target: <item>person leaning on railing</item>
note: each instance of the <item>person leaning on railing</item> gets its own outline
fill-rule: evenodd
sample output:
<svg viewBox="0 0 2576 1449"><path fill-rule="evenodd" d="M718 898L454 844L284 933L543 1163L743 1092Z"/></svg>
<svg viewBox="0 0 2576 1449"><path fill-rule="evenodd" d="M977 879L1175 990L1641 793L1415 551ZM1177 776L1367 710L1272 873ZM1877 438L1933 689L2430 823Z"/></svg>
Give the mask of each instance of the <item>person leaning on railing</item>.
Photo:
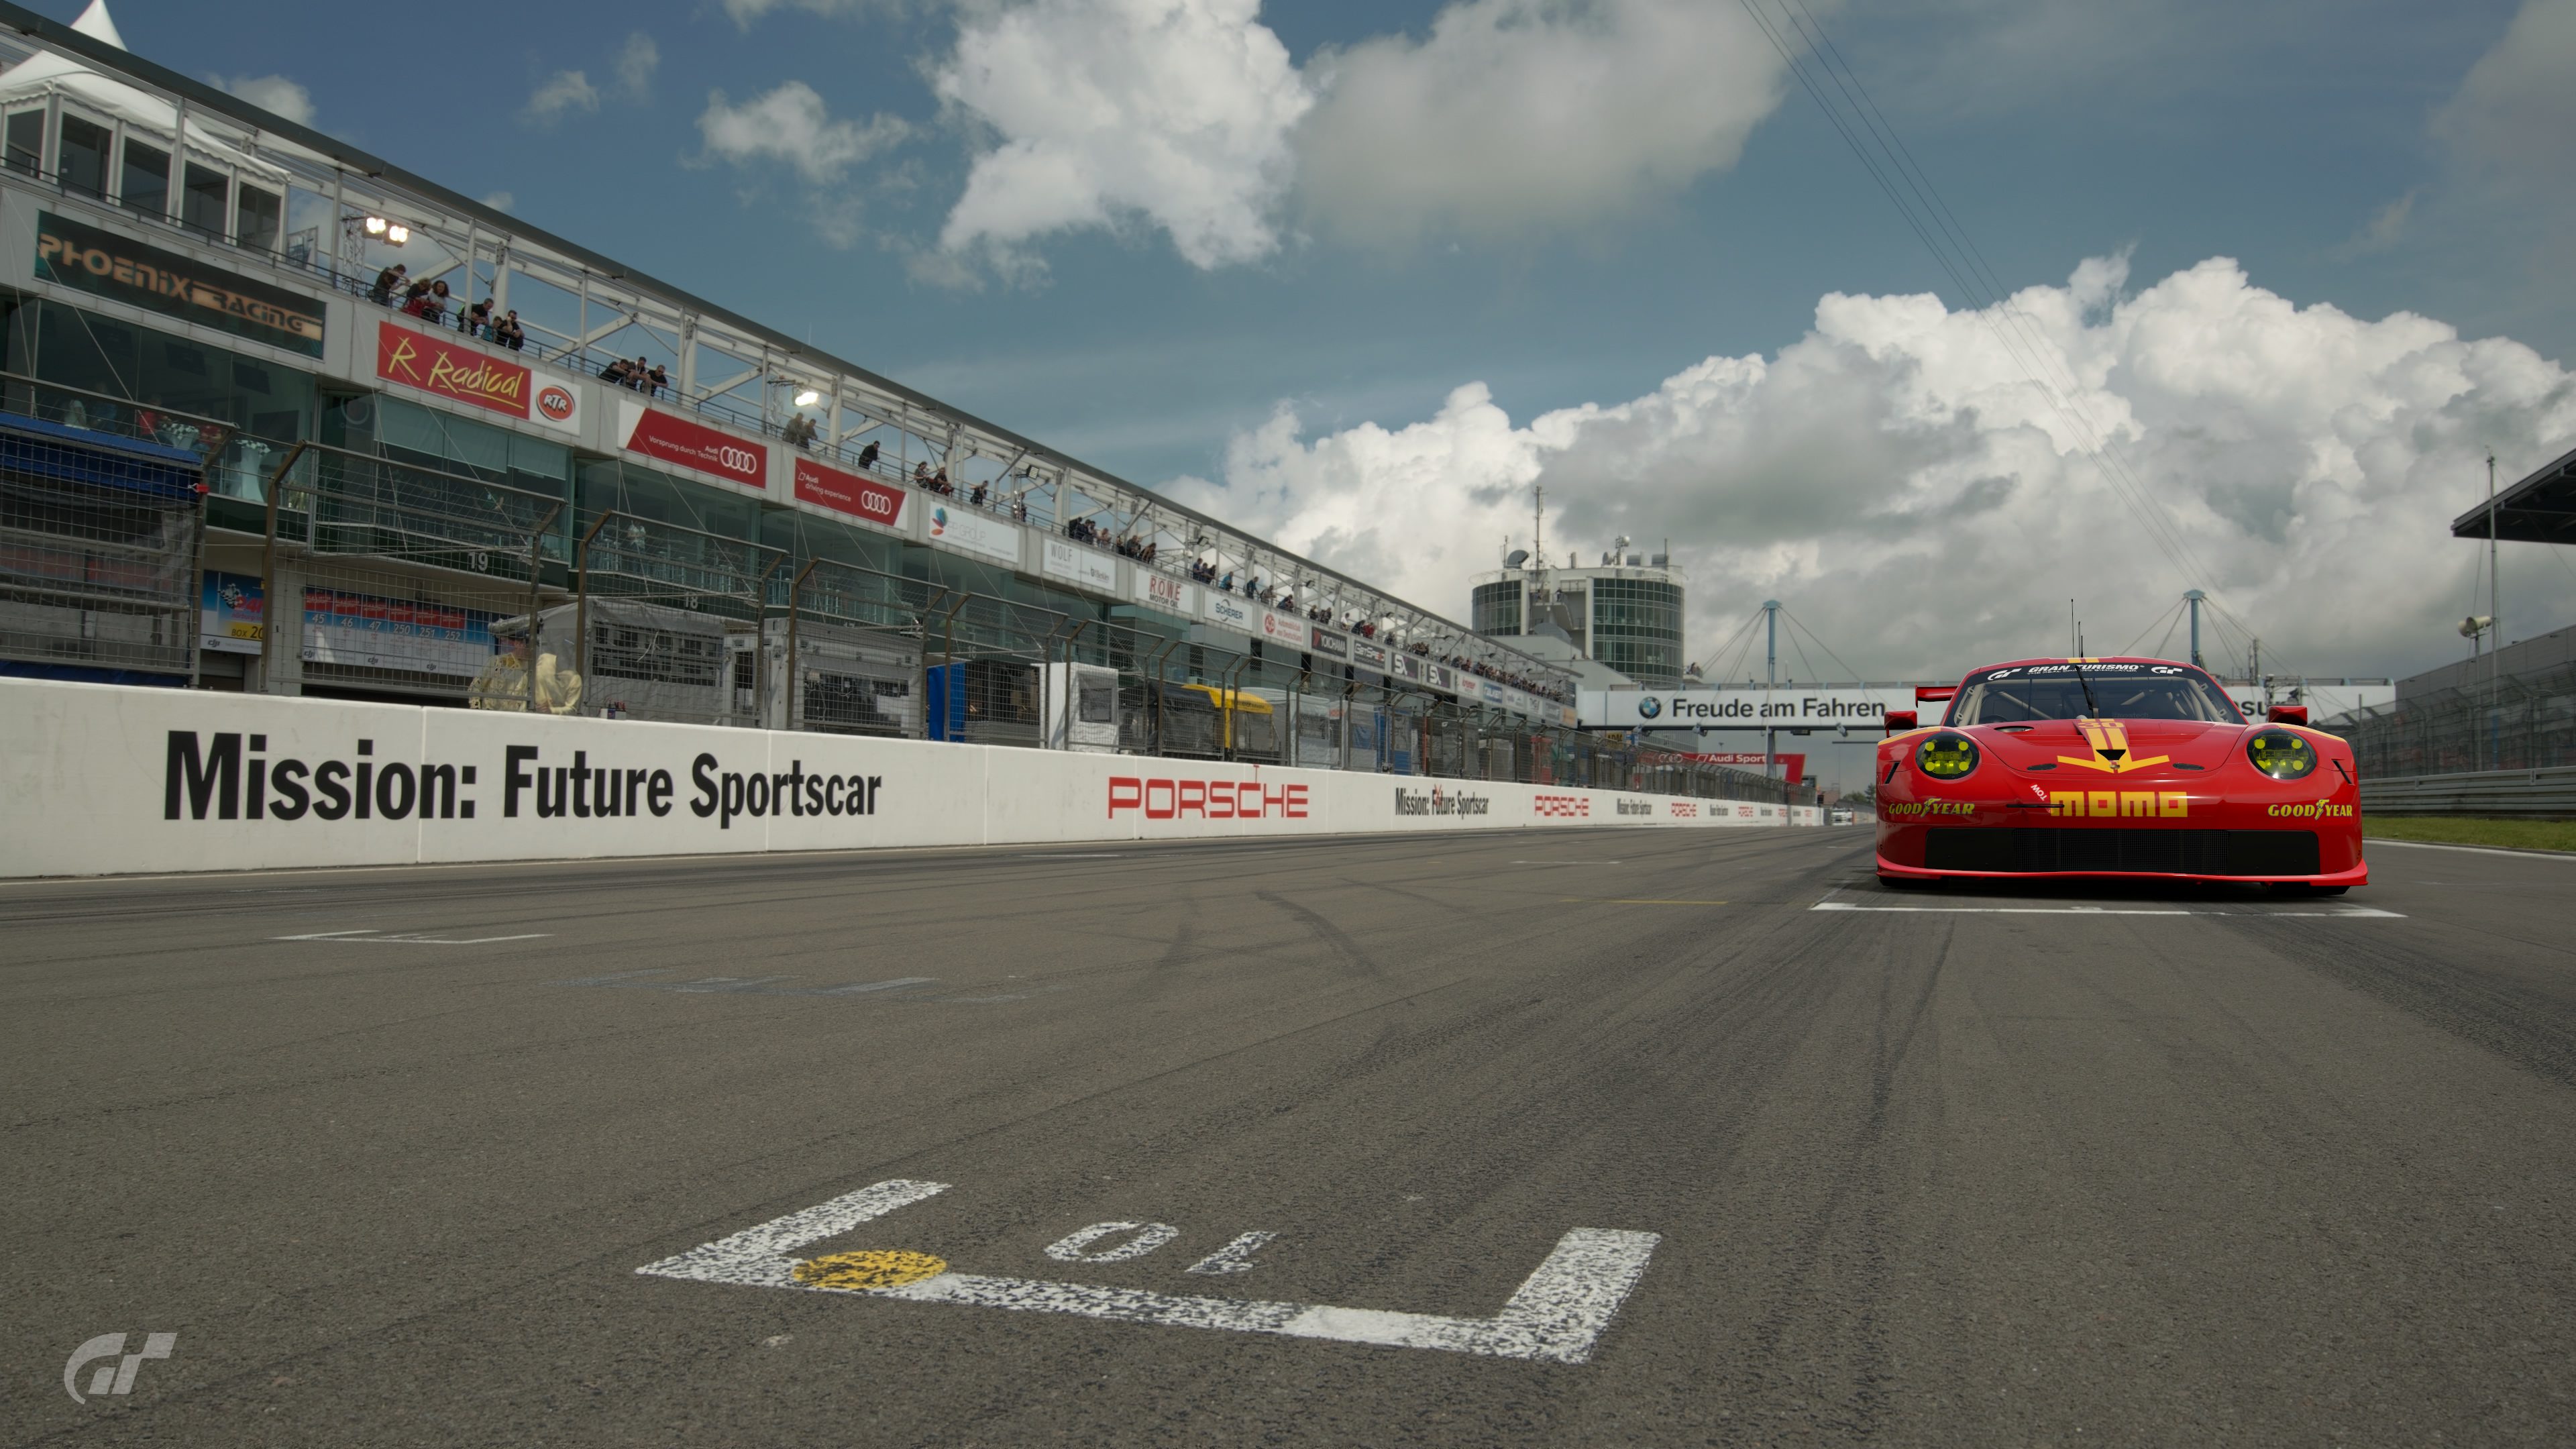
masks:
<svg viewBox="0 0 2576 1449"><path fill-rule="evenodd" d="M381 305L394 305L394 297L397 291L407 286L407 264L397 264L381 272L368 293L369 299Z"/></svg>
<svg viewBox="0 0 2576 1449"><path fill-rule="evenodd" d="M791 415L782 431L783 440L801 450L809 449L816 432L816 427L812 420L800 413Z"/></svg>

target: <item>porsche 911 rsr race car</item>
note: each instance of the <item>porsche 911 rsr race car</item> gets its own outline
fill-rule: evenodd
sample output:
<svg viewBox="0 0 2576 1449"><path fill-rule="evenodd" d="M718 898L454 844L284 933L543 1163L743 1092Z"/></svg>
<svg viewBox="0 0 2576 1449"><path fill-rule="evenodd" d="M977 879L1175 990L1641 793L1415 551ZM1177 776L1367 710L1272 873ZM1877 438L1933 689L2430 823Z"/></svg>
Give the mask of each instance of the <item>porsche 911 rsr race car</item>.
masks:
<svg viewBox="0 0 2576 1449"><path fill-rule="evenodd" d="M2353 752L2341 738L2305 727L2305 709L2276 706L2265 723L2247 724L2218 682L2196 666L2151 658L2023 660L1974 670L1954 690L1918 692L1948 702L1940 724L1918 728L1915 713L1891 711L1876 761L1877 873L1898 886L1952 878L2139 877L2250 881L2333 894L2367 882Z"/></svg>

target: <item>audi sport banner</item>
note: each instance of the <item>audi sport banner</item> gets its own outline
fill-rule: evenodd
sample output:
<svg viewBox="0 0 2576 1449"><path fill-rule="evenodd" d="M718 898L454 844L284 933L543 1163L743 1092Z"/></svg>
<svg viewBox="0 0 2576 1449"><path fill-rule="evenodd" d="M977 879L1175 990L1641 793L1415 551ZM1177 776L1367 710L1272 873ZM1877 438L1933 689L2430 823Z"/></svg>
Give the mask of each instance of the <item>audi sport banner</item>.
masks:
<svg viewBox="0 0 2576 1449"><path fill-rule="evenodd" d="M744 440L692 420L621 399L619 438L625 450L752 488L766 488L769 455L765 445Z"/></svg>
<svg viewBox="0 0 2576 1449"><path fill-rule="evenodd" d="M793 496L799 501L892 529L901 529L910 491L799 456L793 461Z"/></svg>
<svg viewBox="0 0 2576 1449"><path fill-rule="evenodd" d="M472 343L389 320L380 321L376 370L381 379L474 407L567 432L578 432L580 384L572 379L549 379L540 384L530 368L489 353Z"/></svg>

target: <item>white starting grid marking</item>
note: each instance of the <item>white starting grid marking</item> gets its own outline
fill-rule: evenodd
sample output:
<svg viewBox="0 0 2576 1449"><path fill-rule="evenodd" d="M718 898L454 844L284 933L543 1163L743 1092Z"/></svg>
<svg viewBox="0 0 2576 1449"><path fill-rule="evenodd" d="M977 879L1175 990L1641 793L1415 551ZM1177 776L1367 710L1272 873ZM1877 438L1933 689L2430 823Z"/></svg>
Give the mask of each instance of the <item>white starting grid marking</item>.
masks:
<svg viewBox="0 0 2576 1449"><path fill-rule="evenodd" d="M416 933L384 934L373 928L283 936L269 939L280 941L320 941L368 944L382 943L459 945L478 944L545 938L553 933L529 933L469 938L445 938Z"/></svg>
<svg viewBox="0 0 2576 1449"><path fill-rule="evenodd" d="M1083 1316L1114 1321L1225 1330L1564 1363L1584 1363L1647 1267L1660 1235L1643 1232L1582 1228L1570 1229L1492 1318L1470 1318L1295 1303L1172 1295L1142 1290L946 1271L902 1286L858 1289L818 1286L797 1280L795 1251L940 1193L948 1184L891 1179L637 1269L638 1274L678 1279ZM1216 1264L1222 1252L1191 1271L1240 1271ZM1257 1248L1240 1238L1228 1250Z"/></svg>

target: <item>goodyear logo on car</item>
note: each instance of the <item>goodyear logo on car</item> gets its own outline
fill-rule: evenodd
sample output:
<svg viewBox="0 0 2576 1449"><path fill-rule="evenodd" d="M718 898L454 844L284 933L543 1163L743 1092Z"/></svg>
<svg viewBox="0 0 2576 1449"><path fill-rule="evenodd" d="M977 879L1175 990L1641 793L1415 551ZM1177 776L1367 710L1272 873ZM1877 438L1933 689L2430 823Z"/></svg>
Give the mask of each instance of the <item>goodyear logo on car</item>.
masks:
<svg viewBox="0 0 2576 1449"><path fill-rule="evenodd" d="M2323 799L2315 801L2272 805L2266 810L2268 816L2288 818L2353 818L2357 813L2357 806L2348 804L2339 804Z"/></svg>

